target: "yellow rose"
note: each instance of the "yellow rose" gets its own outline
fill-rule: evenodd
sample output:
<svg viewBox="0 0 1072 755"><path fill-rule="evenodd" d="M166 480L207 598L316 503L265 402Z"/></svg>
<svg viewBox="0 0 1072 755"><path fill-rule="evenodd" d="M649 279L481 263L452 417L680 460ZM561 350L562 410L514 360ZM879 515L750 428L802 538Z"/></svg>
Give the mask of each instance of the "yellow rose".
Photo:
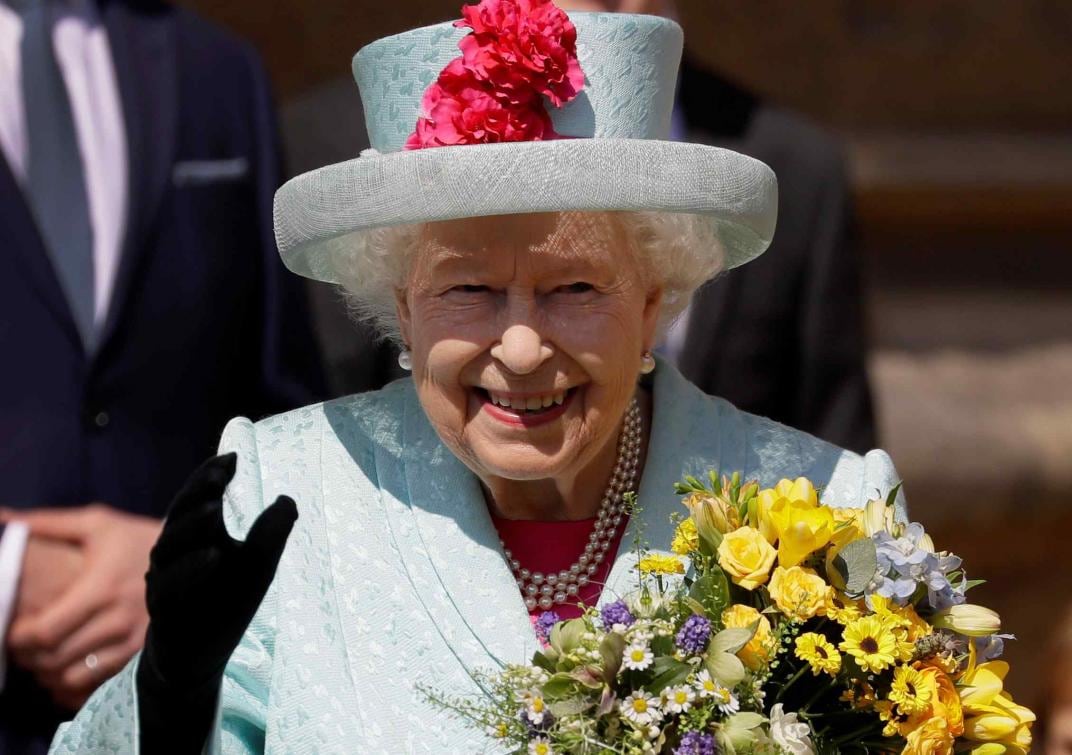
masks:
<svg viewBox="0 0 1072 755"><path fill-rule="evenodd" d="M772 634L771 625L768 619L758 611L750 606L739 604L734 604L722 612L722 620L725 628L747 628L758 622L755 634L750 641L737 652L737 656L748 669L755 671L763 669L773 657L777 648Z"/></svg>
<svg viewBox="0 0 1072 755"><path fill-rule="evenodd" d="M700 536L712 543L718 542L723 534L738 528L740 524L738 512L735 506L723 497L704 493L694 492L687 496L683 502L690 512L690 516L694 521Z"/></svg>
<svg viewBox="0 0 1072 755"><path fill-rule="evenodd" d="M832 588L813 570L797 566L786 568L779 565L772 574L768 588L771 597L781 612L791 618L803 621L814 616L825 614L827 598Z"/></svg>
<svg viewBox="0 0 1072 755"><path fill-rule="evenodd" d="M906 744L901 755L948 755L953 752L954 738L948 727L947 722L941 718L930 718L917 728L908 734L906 738Z"/></svg>
<svg viewBox="0 0 1072 755"><path fill-rule="evenodd" d="M691 517L685 519L678 524L673 537L671 545L671 550L676 554L684 556L688 555L699 548L699 539L695 522Z"/></svg>
<svg viewBox="0 0 1072 755"><path fill-rule="evenodd" d="M826 546L833 536L835 524L831 510L826 506L813 507L806 500L783 498L775 502L771 508L769 515L778 539L778 558L780 566L789 567L798 565L813 552Z"/></svg>
<svg viewBox="0 0 1072 755"><path fill-rule="evenodd" d="M753 590L767 581L776 556L776 551L763 537L757 529L745 526L737 529L725 535L718 549L718 563L736 584L747 590Z"/></svg>

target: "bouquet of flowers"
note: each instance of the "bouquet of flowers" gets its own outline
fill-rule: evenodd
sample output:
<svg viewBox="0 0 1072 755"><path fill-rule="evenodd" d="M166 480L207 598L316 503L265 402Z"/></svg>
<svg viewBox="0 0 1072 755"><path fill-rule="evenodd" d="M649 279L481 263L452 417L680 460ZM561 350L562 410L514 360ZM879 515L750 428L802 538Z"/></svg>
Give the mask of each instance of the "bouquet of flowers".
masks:
<svg viewBox="0 0 1072 755"><path fill-rule="evenodd" d="M956 556L936 549L921 525L894 520L895 494L855 510L822 505L814 485L806 479L783 480L771 489L712 473L705 482L689 476L678 487L688 514L679 516L670 552L651 550L637 536L637 586L633 592L563 623L550 611L535 622L543 647L527 666L510 666L482 680L487 695L478 699L431 696L436 702L491 732L511 751L521 753L672 753L679 755L726 753L837 753L860 752L1026 754L1034 715L1002 689L1009 665L1000 660L1003 638L997 613L966 602L965 593L980 582L967 579Z"/></svg>

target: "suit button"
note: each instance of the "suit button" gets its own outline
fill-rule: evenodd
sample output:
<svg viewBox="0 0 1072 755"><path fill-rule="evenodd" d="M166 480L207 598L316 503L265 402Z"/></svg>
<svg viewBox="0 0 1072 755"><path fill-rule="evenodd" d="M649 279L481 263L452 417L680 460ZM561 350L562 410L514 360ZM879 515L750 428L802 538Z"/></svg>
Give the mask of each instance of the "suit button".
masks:
<svg viewBox="0 0 1072 755"><path fill-rule="evenodd" d="M97 412L93 418L95 426L102 429L108 426L110 422L110 415L105 411Z"/></svg>

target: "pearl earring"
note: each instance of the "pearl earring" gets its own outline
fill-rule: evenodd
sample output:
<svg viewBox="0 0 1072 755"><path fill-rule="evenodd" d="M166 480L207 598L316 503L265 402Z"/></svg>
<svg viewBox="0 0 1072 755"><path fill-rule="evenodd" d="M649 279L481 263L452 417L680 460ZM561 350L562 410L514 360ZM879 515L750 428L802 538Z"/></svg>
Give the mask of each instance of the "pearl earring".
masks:
<svg viewBox="0 0 1072 755"><path fill-rule="evenodd" d="M656 366L656 362L654 357L650 351L644 351L641 358L641 365L640 370L641 374L649 374L655 370Z"/></svg>
<svg viewBox="0 0 1072 755"><path fill-rule="evenodd" d="M399 353L397 360L400 368L407 372L412 370L412 356L410 350L407 348L403 348Z"/></svg>

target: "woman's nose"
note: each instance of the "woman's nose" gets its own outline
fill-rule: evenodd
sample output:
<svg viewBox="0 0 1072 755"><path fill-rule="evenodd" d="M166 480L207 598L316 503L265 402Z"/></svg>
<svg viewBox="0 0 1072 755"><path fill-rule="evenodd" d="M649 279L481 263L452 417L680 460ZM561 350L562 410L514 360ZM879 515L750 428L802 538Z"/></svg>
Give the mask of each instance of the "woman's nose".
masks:
<svg viewBox="0 0 1072 755"><path fill-rule="evenodd" d="M539 333L529 326L521 324L513 324L504 331L499 341L491 350L491 356L500 362L511 372L518 375L531 374L552 356L552 349L544 343Z"/></svg>

